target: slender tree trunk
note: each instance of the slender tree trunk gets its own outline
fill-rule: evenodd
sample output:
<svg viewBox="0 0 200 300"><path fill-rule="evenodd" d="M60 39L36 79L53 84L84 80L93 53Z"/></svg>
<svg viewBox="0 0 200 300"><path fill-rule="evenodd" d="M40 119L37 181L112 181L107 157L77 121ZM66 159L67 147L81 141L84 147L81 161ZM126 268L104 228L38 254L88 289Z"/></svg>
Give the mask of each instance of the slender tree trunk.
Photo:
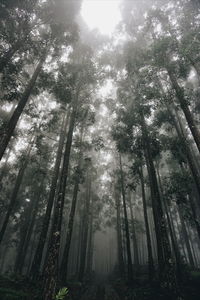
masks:
<svg viewBox="0 0 200 300"><path fill-rule="evenodd" d="M19 190L21 186L21 184L23 180L24 174L27 167L29 161L29 157L33 146L35 142L35 139L33 139L33 140L28 147L25 160L23 161L18 173L13 191L12 193L10 202L4 220L0 233L0 245L2 241L8 224L11 214L12 213L16 203Z"/></svg>
<svg viewBox="0 0 200 300"><path fill-rule="evenodd" d="M143 209L145 225L146 233L147 244L148 252L148 259L149 273L149 277L150 281L154 278L155 272L154 266L152 249L150 232L149 225L148 215L147 210L146 198L144 181L143 170L142 165L139 172L141 187L142 193L142 197Z"/></svg>
<svg viewBox="0 0 200 300"><path fill-rule="evenodd" d="M81 245L82 229L82 223L81 212L80 215L79 225L78 234L78 239L77 252L77 256L76 271L76 275L78 279L78 273L80 265L80 259Z"/></svg>
<svg viewBox="0 0 200 300"><path fill-rule="evenodd" d="M73 229L74 220L76 209L78 195L80 179L82 168L83 145L83 141L84 123L81 128L80 145L79 155L78 162L78 166L76 171L76 175L74 189L72 202L70 211L68 224L67 229L67 233L65 245L60 269L61 281L64 283L67 277L67 273L68 263L69 254Z"/></svg>
<svg viewBox="0 0 200 300"><path fill-rule="evenodd" d="M133 278L132 260L131 254L130 237L129 227L128 220L127 209L126 204L126 200L124 184L124 178L122 166L121 155L119 156L120 170L120 174L121 188L123 203L124 216L125 228L126 237L127 255L127 261L128 267L127 265L128 271L128 280L129 284L132 284Z"/></svg>
<svg viewBox="0 0 200 300"><path fill-rule="evenodd" d="M182 124L179 122L180 127L179 127L175 118L170 108L168 106L168 112L169 112L171 117L172 117L173 122L176 129L177 134L180 141L184 146L185 153L188 163L189 166L194 179L195 184L199 195L200 197L200 181L199 174L198 170L196 166L195 160L192 153L185 136L185 134L183 131ZM176 115L177 117L178 119L178 115Z"/></svg>
<svg viewBox="0 0 200 300"><path fill-rule="evenodd" d="M200 242L200 229L199 216L197 215L195 202L192 196L193 195L189 195L189 202L193 216L194 216L194 220L196 228L197 234Z"/></svg>
<svg viewBox="0 0 200 300"><path fill-rule="evenodd" d="M198 168L196 163L196 159L195 159L189 144L188 143L186 136L185 131L183 127L182 123L178 114L175 106L173 102L172 102L171 106L166 100L164 103L171 118L176 130L180 143L182 143L184 147L185 153L188 163L189 166L194 179L195 184L199 195L200 195L200 180ZM161 84L159 79L158 78L157 82L163 94L164 94L164 91ZM175 116L174 114L175 112Z"/></svg>
<svg viewBox="0 0 200 300"><path fill-rule="evenodd" d="M87 190L85 207L83 216L84 224L83 231L83 235L81 247L80 265L79 270L78 280L81 281L83 280L84 273L86 264L86 255L88 238L89 220L90 207L91 201L91 178L89 174L87 176Z"/></svg>
<svg viewBox="0 0 200 300"><path fill-rule="evenodd" d="M30 270L32 264L33 256L34 258L35 246L37 238L37 222L35 222L35 225L33 229L32 236L33 234L32 241L32 245L30 245L30 248L27 266L26 271L26 276L29 276Z"/></svg>
<svg viewBox="0 0 200 300"><path fill-rule="evenodd" d="M42 68L43 64L44 61L46 57L46 54L47 53L43 54L33 74L31 79L28 84L15 110L6 127L4 128L0 138L0 160L1 160L9 142L11 138L16 127L18 121L28 101L32 91L34 87L38 76Z"/></svg>
<svg viewBox="0 0 200 300"><path fill-rule="evenodd" d="M146 156L149 176L150 182L151 193L153 208L155 226L157 245L159 268L160 283L164 288L169 290L175 297L180 297L181 293L179 287L175 266L168 237L167 231L164 214L163 213L162 204L159 191L156 173L153 161L148 133L144 117L145 116L141 115L141 123L143 138L144 146L146 150Z"/></svg>
<svg viewBox="0 0 200 300"><path fill-rule="evenodd" d="M121 231L121 224L120 207L120 199L118 194L115 190L115 200L116 204L117 224L117 234L118 256L118 261L120 274L123 278L124 277L125 271L124 261L123 254L122 238Z"/></svg>
<svg viewBox="0 0 200 300"><path fill-rule="evenodd" d="M45 280L44 285L44 300L53 300L55 296L55 292L58 273L58 261L60 245L60 240L62 220L63 211L66 187L68 176L68 172L70 155L74 130L78 105L78 94L76 94L74 98L73 107L69 127L67 138L62 166L61 174L58 192L58 196L56 201L52 229L52 233L49 250L48 251L48 256L47 263L45 269L44 276Z"/></svg>
<svg viewBox="0 0 200 300"><path fill-rule="evenodd" d="M20 273L20 269L22 262L23 259L21 254L25 245L27 233L27 229L33 208L33 202L30 202L29 205L24 212L24 220L21 225L20 228L20 239L17 251L17 254L15 262L14 271L16 273Z"/></svg>
<svg viewBox="0 0 200 300"><path fill-rule="evenodd" d="M190 265L194 268L195 266L194 260L192 254L191 245L190 247L189 239L185 223L182 213L181 209L182 208L178 207L178 212L181 224L181 227L184 239L186 245L187 251L188 256Z"/></svg>
<svg viewBox="0 0 200 300"><path fill-rule="evenodd" d="M1 169L0 176L0 190L1 190L3 185L2 184L2 180L6 174L6 169L9 157L10 157L11 149L11 147L8 152L6 154L5 161Z"/></svg>
<svg viewBox="0 0 200 300"><path fill-rule="evenodd" d="M87 258L86 273L89 275L91 275L92 269L93 253L93 245L94 247L93 240L94 235L93 224L93 198L91 198L91 209L89 224L89 236L88 243Z"/></svg>
<svg viewBox="0 0 200 300"><path fill-rule="evenodd" d="M133 238L133 243L134 259L134 263L136 270L136 274L139 268L139 256L138 245L136 233L135 226L134 222L135 222L133 214L133 212L131 200L131 195L130 193L128 199L129 203L131 219L132 228Z"/></svg>
<svg viewBox="0 0 200 300"><path fill-rule="evenodd" d="M67 233L65 246L62 259L60 270L61 281L64 283L66 281L67 275L68 261L72 235L73 229L74 218L75 214L77 201L79 188L79 180L77 177L75 184L73 194L72 204L70 212L68 224L67 229Z"/></svg>
<svg viewBox="0 0 200 300"><path fill-rule="evenodd" d="M64 115L63 120L61 126L60 138L59 141L54 168L52 178L50 190L46 209L45 215L43 220L41 232L39 238L38 244L36 250L32 264L30 274L31 272L31 277L35 279L38 277L43 253L49 227L53 204L55 196L59 173L62 156L65 138L66 133L67 129L69 113L68 113L66 118Z"/></svg>
<svg viewBox="0 0 200 300"><path fill-rule="evenodd" d="M8 247L6 244L2 250L1 248L1 258L0 273L2 274L4 270L4 266L6 261L6 256L8 252Z"/></svg>
<svg viewBox="0 0 200 300"><path fill-rule="evenodd" d="M156 167L157 171L158 179L160 190L162 196L162 200L164 209L166 215L167 221L168 226L171 240L173 249L174 250L174 254L176 259L177 271L177 275L180 280L182 279L182 272L181 268L182 264L181 257L178 246L177 241L174 235L174 233L172 227L171 221L169 215L167 204L165 199L164 196L163 192L161 179L159 170L159 166L157 163Z"/></svg>
<svg viewBox="0 0 200 300"><path fill-rule="evenodd" d="M21 249L20 254L20 264L18 268L18 272L21 273L23 273L22 272L27 254L27 252L31 238L33 230L35 223L36 218L39 207L39 206L41 199L41 194L44 187L44 178L43 178L41 183L36 192L36 198L31 201L35 202L32 207L30 219L28 226L26 229L26 235L25 240L23 244L23 249Z"/></svg>
<svg viewBox="0 0 200 300"><path fill-rule="evenodd" d="M184 114L187 121L189 127L193 136L194 140L199 151L200 153L200 134L198 129L195 123L192 115L188 106L187 101L184 96L184 94L183 90L179 85L176 78L170 68L167 69L167 70L173 87L176 93L176 96L179 101L180 105L181 108Z"/></svg>
<svg viewBox="0 0 200 300"><path fill-rule="evenodd" d="M145 142L145 152L144 150L146 162L149 177L150 183L151 197L152 201L153 217L155 225L156 238L157 246L158 264L159 268L159 273L161 274L163 269L164 269L165 260L163 248L161 226L162 222L162 218L164 222L164 218L161 203L160 195L159 193L157 180L156 176L155 169L151 155L150 144L149 143L147 132L145 132L145 128L144 126L143 133L144 134L143 138ZM164 227L165 229L165 224Z"/></svg>

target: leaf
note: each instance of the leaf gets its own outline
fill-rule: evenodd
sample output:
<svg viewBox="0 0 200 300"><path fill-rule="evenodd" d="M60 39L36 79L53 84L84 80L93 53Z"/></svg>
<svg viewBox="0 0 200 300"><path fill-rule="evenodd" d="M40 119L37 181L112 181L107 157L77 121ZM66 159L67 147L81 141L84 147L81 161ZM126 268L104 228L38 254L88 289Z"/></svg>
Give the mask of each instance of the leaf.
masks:
<svg viewBox="0 0 200 300"><path fill-rule="evenodd" d="M62 287L64 288L61 288L56 296L56 298L54 299L59 300L63 300L64 298L68 293L68 289L66 287Z"/></svg>

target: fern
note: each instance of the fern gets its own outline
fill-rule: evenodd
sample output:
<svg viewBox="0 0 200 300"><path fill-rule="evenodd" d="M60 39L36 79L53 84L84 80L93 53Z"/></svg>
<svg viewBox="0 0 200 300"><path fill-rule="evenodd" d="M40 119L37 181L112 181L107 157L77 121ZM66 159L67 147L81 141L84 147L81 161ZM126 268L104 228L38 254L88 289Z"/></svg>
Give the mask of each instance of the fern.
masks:
<svg viewBox="0 0 200 300"><path fill-rule="evenodd" d="M63 300L68 293L68 289L65 287L64 287L60 289L55 298L55 300Z"/></svg>

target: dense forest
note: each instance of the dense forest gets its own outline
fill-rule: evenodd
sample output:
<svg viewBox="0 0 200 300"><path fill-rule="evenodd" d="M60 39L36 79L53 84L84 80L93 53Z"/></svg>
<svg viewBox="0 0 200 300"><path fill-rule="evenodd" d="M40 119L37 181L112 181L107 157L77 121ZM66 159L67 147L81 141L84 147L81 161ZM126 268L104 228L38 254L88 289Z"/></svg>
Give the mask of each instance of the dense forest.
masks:
<svg viewBox="0 0 200 300"><path fill-rule="evenodd" d="M0 299L73 300L198 300L200 291L200 0L194 0L73 0L0 0L0 196ZM114 19L113 4L119 2L120 19L110 34L103 33L97 28L90 28L82 14L83 4L92 1L98 13L98 2L110 3L109 20ZM106 6L99 18L105 23Z"/></svg>

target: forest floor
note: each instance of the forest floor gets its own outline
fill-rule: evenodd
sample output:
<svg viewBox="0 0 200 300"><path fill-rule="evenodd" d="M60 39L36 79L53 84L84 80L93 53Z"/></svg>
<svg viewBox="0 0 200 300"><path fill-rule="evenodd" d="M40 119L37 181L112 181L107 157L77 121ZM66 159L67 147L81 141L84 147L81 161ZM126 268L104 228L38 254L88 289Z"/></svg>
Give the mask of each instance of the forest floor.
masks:
<svg viewBox="0 0 200 300"><path fill-rule="evenodd" d="M144 282L138 281L134 284L134 287L130 288L121 280L116 278L112 280L99 280L89 281L85 284L81 284L78 282L73 282L66 284L69 290L69 295L64 300L170 300L174 299L170 294L162 290L156 285L149 285L148 281ZM24 277L14 275L8 277L4 276L0 276L0 300L42 300L42 293L38 283L37 284ZM192 271L188 279L182 287L183 300L198 300L200 293L200 271Z"/></svg>
<svg viewBox="0 0 200 300"><path fill-rule="evenodd" d="M112 286L108 284L104 284L106 285L94 285L87 290L80 299L81 300L116 300L120 300L120 298L119 296Z"/></svg>

